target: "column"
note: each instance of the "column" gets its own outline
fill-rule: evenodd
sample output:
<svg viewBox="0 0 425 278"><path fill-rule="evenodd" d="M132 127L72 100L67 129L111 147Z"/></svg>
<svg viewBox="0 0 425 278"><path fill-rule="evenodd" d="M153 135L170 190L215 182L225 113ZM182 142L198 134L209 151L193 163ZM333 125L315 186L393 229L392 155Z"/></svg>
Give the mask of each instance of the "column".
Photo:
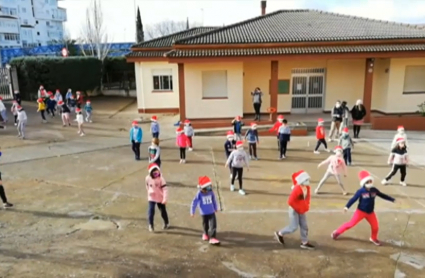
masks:
<svg viewBox="0 0 425 278"><path fill-rule="evenodd" d="M277 110L278 102L278 61L271 61L271 73L270 92L270 107L276 108ZM277 113L276 113L272 115L272 120L275 121L277 120Z"/></svg>
<svg viewBox="0 0 425 278"><path fill-rule="evenodd" d="M178 66L178 70L179 90L179 107L180 121L184 121L186 119L186 115L185 96L185 78L184 65L183 63L179 63Z"/></svg>
<svg viewBox="0 0 425 278"><path fill-rule="evenodd" d="M367 114L364 119L366 123L370 123L371 113L372 93L373 81L374 63L374 59L372 58L366 58L365 75L364 89L363 98L363 103L366 109L367 113Z"/></svg>

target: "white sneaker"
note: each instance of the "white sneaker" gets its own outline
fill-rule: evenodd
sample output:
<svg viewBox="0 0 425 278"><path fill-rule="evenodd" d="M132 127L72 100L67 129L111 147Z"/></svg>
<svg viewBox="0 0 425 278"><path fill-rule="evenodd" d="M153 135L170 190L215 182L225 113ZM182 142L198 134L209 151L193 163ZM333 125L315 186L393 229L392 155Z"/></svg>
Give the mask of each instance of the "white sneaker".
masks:
<svg viewBox="0 0 425 278"><path fill-rule="evenodd" d="M405 187L406 186L407 186L406 182L400 182L400 185Z"/></svg>
<svg viewBox="0 0 425 278"><path fill-rule="evenodd" d="M192 151L193 151L193 148L190 148L187 150Z"/></svg>
<svg viewBox="0 0 425 278"><path fill-rule="evenodd" d="M84 134L86 133L81 133L80 135L81 137L86 135Z"/></svg>
<svg viewBox="0 0 425 278"><path fill-rule="evenodd" d="M182 164L183 162L183 160L181 158L179 163Z"/></svg>
<svg viewBox="0 0 425 278"><path fill-rule="evenodd" d="M77 134L81 134L81 131L77 131Z"/></svg>
<svg viewBox="0 0 425 278"><path fill-rule="evenodd" d="M232 179L233 175L231 173L230 175L230 179Z"/></svg>
<svg viewBox="0 0 425 278"><path fill-rule="evenodd" d="M13 124L16 126L17 126L17 123Z"/></svg>
<svg viewBox="0 0 425 278"><path fill-rule="evenodd" d="M92 123L92 120L90 120L89 123Z"/></svg>
<svg viewBox="0 0 425 278"><path fill-rule="evenodd" d="M284 159L287 157L284 155L283 154L281 158Z"/></svg>
<svg viewBox="0 0 425 278"><path fill-rule="evenodd" d="M183 158L182 163L185 164L186 162L185 158L184 160Z"/></svg>
<svg viewBox="0 0 425 278"><path fill-rule="evenodd" d="M325 149L325 151L329 153L330 152L332 151L328 149Z"/></svg>
<svg viewBox="0 0 425 278"><path fill-rule="evenodd" d="M316 189L314 192L315 195L316 193L316 195L320 192Z"/></svg>
<svg viewBox="0 0 425 278"><path fill-rule="evenodd" d="M388 185L389 183L390 182L384 179L381 181L382 186L383 185Z"/></svg>
<svg viewBox="0 0 425 278"><path fill-rule="evenodd" d="M246 195L245 191L242 189L240 189L239 192L240 195Z"/></svg>
<svg viewBox="0 0 425 278"><path fill-rule="evenodd" d="M230 191L235 191L235 189L234 185L230 185Z"/></svg>
<svg viewBox="0 0 425 278"><path fill-rule="evenodd" d="M314 151L314 154L320 154L320 152L318 151Z"/></svg>
<svg viewBox="0 0 425 278"><path fill-rule="evenodd" d="M328 142L333 142L333 139L329 138L331 139L328 139Z"/></svg>

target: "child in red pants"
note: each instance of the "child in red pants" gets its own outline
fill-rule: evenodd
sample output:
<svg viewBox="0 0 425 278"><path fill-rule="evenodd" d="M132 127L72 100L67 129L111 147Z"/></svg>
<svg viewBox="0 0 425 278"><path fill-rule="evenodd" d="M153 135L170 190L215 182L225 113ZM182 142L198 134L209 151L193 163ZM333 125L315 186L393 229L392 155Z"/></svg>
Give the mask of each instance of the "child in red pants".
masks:
<svg viewBox="0 0 425 278"><path fill-rule="evenodd" d="M336 240L341 234L357 225L361 220L366 219L371 227L371 236L369 240L377 246L381 245L381 244L377 237L379 228L378 221L374 209L375 201L375 197L378 196L383 199L388 201L395 202L395 199L381 192L373 186L373 179L367 171L362 171L359 173L360 185L361 187L356 193L348 202L344 209L345 213L358 199L359 203L357 209L354 214L350 221L346 223L341 226L331 234L332 238Z"/></svg>

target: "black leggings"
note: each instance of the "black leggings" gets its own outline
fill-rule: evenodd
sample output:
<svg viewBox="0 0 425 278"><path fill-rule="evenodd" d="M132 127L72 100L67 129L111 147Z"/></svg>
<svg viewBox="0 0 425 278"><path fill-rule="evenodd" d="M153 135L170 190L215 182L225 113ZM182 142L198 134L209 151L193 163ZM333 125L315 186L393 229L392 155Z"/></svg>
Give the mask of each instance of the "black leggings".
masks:
<svg viewBox="0 0 425 278"><path fill-rule="evenodd" d="M325 139L318 139L315 150L316 151L318 150L321 144L323 144L326 150L327 148L327 144Z"/></svg>
<svg viewBox="0 0 425 278"><path fill-rule="evenodd" d="M261 103L253 103L253 105L255 112L255 118L259 119L260 115Z"/></svg>
<svg viewBox="0 0 425 278"><path fill-rule="evenodd" d="M406 169L406 165L398 165L394 164L391 171L385 179L387 181L388 181L396 174L398 170L400 170L401 178L400 176L400 181L403 182L405 181L405 178L407 173Z"/></svg>
<svg viewBox="0 0 425 278"><path fill-rule="evenodd" d="M239 183L239 189L243 189L242 176L243 178L243 168L233 167L232 170L232 175L231 184L234 185L235 179L237 176Z"/></svg>
<svg viewBox="0 0 425 278"><path fill-rule="evenodd" d="M356 139L359 135L361 128L361 126L359 125L354 125L353 128L354 136Z"/></svg>
<svg viewBox="0 0 425 278"><path fill-rule="evenodd" d="M180 159L186 159L186 148L184 148L180 147Z"/></svg>
<svg viewBox="0 0 425 278"><path fill-rule="evenodd" d="M253 157L257 158L257 148L256 143L249 143L249 152L250 156L255 156Z"/></svg>
<svg viewBox="0 0 425 278"><path fill-rule="evenodd" d="M7 203L7 199L4 188L1 181L2 181L1 176L1 171L0 173L0 197L3 203Z"/></svg>
<svg viewBox="0 0 425 278"><path fill-rule="evenodd" d="M40 110L41 118L44 120L46 120L45 115L45 110Z"/></svg>

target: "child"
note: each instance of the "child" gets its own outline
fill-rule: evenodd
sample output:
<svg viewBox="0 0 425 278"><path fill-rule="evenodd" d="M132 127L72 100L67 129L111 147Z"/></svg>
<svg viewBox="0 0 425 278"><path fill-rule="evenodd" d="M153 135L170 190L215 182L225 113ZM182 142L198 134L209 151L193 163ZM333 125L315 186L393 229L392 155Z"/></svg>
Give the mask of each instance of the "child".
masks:
<svg viewBox="0 0 425 278"><path fill-rule="evenodd" d="M154 163L158 165L158 167L161 167L160 149L159 144L159 140L158 138L154 138L153 137L151 146L148 147L149 161L149 163Z"/></svg>
<svg viewBox="0 0 425 278"><path fill-rule="evenodd" d="M179 127L176 131L177 136L176 139L176 145L179 147L180 151L180 163L186 163L186 149L188 146L189 141L187 136L184 133L183 129Z"/></svg>
<svg viewBox="0 0 425 278"><path fill-rule="evenodd" d="M11 112L14 116L14 125L17 126L18 108L17 110L17 108L19 105L17 101L15 100L14 100L11 107Z"/></svg>
<svg viewBox="0 0 425 278"><path fill-rule="evenodd" d="M38 99L40 98L44 99L45 97L45 93L46 93L43 85L40 85L39 89L38 90L37 95Z"/></svg>
<svg viewBox="0 0 425 278"><path fill-rule="evenodd" d="M76 94L77 95L76 104L77 108L80 108L81 109L84 102L82 93L79 91L77 91Z"/></svg>
<svg viewBox="0 0 425 278"><path fill-rule="evenodd" d="M332 238L335 240L342 234L346 231L356 226L359 222L365 218L371 227L371 236L369 240L377 246L382 245L378 239L378 232L379 228L378 221L376 215L374 211L375 201L375 197L378 196L383 199L391 202L395 202L395 199L381 192L373 186L373 179L370 174L366 171L362 171L359 173L360 185L361 187L351 199L349 200L344 209L344 212L347 212L350 207L359 199L359 202L356 210L350 221L346 223L341 226L331 234Z"/></svg>
<svg viewBox="0 0 425 278"><path fill-rule="evenodd" d="M4 99L0 96L0 113L3 123L6 123L8 121L7 114L7 110L2 100Z"/></svg>
<svg viewBox="0 0 425 278"><path fill-rule="evenodd" d="M76 108L76 102L73 95L71 95L69 101L68 107L69 107L71 112L74 112Z"/></svg>
<svg viewBox="0 0 425 278"><path fill-rule="evenodd" d="M158 138L159 140L160 127L158 122L157 121L157 115L156 117L155 115L151 117L151 133L153 138Z"/></svg>
<svg viewBox="0 0 425 278"><path fill-rule="evenodd" d="M81 135L79 136L83 136L85 135L83 127L84 123L84 120L81 109L80 108L76 108L76 119L78 127L78 131L77 133Z"/></svg>
<svg viewBox="0 0 425 278"><path fill-rule="evenodd" d="M249 149L250 159L255 158L253 159L258 160L257 153L257 144L259 144L258 131L256 130L257 128L257 124L255 123L251 123L251 129L247 130L247 131L245 135L245 141L248 141L249 147Z"/></svg>
<svg viewBox="0 0 425 278"><path fill-rule="evenodd" d="M14 100L19 104L17 105L21 105L21 95L19 91L17 90L15 90L14 93Z"/></svg>
<svg viewBox="0 0 425 278"><path fill-rule="evenodd" d="M335 154L330 156L319 164L318 167L319 168L323 165L328 164L328 168L323 177L320 181L316 189L315 190L315 194L318 194L320 189L329 177L334 176L342 190L344 196L348 194L345 190L345 189L341 180L341 174L343 173L346 178L347 174L347 168L344 160L342 157L343 150L341 146L336 146L335 149Z"/></svg>
<svg viewBox="0 0 425 278"><path fill-rule="evenodd" d="M192 151L193 149L193 144L192 137L194 137L194 130L189 120L185 120L184 123L184 134L187 136L189 144L189 151Z"/></svg>
<svg viewBox="0 0 425 278"><path fill-rule="evenodd" d="M275 238L280 244L284 245L284 240L283 236L295 232L299 226L300 227L301 241L300 248L307 249L311 250L315 248L308 240L308 228L306 214L309 210L310 206L311 195L310 182L310 176L304 171L300 171L293 174L292 178L295 183L288 199L289 210L288 210L290 221L289 225L279 231L275 231Z"/></svg>
<svg viewBox="0 0 425 278"><path fill-rule="evenodd" d="M86 115L86 122L92 123L92 114L93 108L92 108L90 100L88 100L87 99L86 104L84 108Z"/></svg>
<svg viewBox="0 0 425 278"><path fill-rule="evenodd" d="M148 213L149 231L154 233L154 222L155 206L157 206L161 213L161 216L164 222L163 230L170 228L169 227L169 221L166 206L168 194L167 185L165 180L161 174L159 166L155 164L150 164L148 168L149 173L145 179L149 205L148 208Z"/></svg>
<svg viewBox="0 0 425 278"><path fill-rule="evenodd" d="M230 187L230 191L234 191L235 189L234 184L236 176L237 177L239 181L239 194L243 195L247 195L243 189L243 185L242 181L243 177L243 167L247 165L247 169L249 172L249 159L247 153L244 151L243 146L243 142L241 141L237 141L236 146L236 150L232 151L228 158L226 162L225 167L226 169L230 164L232 168L231 184Z"/></svg>
<svg viewBox="0 0 425 278"><path fill-rule="evenodd" d="M58 104L59 113L60 113L63 124L63 127L70 126L71 126L70 119L70 112L71 112L69 108L63 101L59 101Z"/></svg>
<svg viewBox="0 0 425 278"><path fill-rule="evenodd" d="M59 89L57 89L55 93L54 98L56 102L56 104L60 102L58 101L63 101L63 98L61 94Z"/></svg>
<svg viewBox="0 0 425 278"><path fill-rule="evenodd" d="M56 106L56 102L54 97L52 93L47 101L47 108L46 112L52 116L50 117L55 117Z"/></svg>
<svg viewBox="0 0 425 278"><path fill-rule="evenodd" d="M287 144L290 140L291 131L288 125L287 126L287 121L285 118L282 122L282 124L279 128L279 139L280 153L279 160L285 159L286 158Z"/></svg>
<svg viewBox="0 0 425 278"><path fill-rule="evenodd" d="M346 165L350 166L351 165L352 165L351 153L351 149L355 148L354 147L354 144L349 134L349 130L346 126L342 131L342 134L339 140L338 145L342 147L343 151L343 157Z"/></svg>
<svg viewBox="0 0 425 278"><path fill-rule="evenodd" d="M398 126L396 135L394 137L391 146L391 150L393 150L398 145L397 140L400 138L402 138L404 141L406 148L408 147L407 136L405 132L405 130L403 126Z"/></svg>
<svg viewBox="0 0 425 278"><path fill-rule="evenodd" d="M133 121L132 123L132 127L130 130L130 140L132 144L132 149L135 155L135 159L136 161L140 160L140 147L142 140L143 133L142 129L138 126L138 122L137 121Z"/></svg>
<svg viewBox="0 0 425 278"><path fill-rule="evenodd" d="M279 133L279 129L282 124L283 120L284 120L284 116L283 115L279 115L277 118L277 121L269 131L270 132L276 132L278 148L278 150L280 150Z"/></svg>
<svg viewBox="0 0 425 278"><path fill-rule="evenodd" d="M316 128L316 136L317 142L316 147L314 151L314 154L320 154L320 152L318 150L321 144L325 147L325 151L330 152L330 151L328 148L326 140L324 124L324 120L321 118L318 119L318 124Z"/></svg>
<svg viewBox="0 0 425 278"><path fill-rule="evenodd" d="M43 98L38 98L37 102L38 104L38 108L37 112L40 112L43 123L47 123L45 116L46 104L44 102Z"/></svg>
<svg viewBox="0 0 425 278"><path fill-rule="evenodd" d="M0 173L0 198L1 198L3 203L3 207L6 208L13 207L13 204L9 203L7 199L5 191L3 186L1 172ZM0 147L0 158L2 154Z"/></svg>
<svg viewBox="0 0 425 278"><path fill-rule="evenodd" d="M238 116L232 121L233 129L233 130L235 134L235 140L239 141L242 140L242 135L241 137L242 130L242 126L244 126L244 124L241 120L241 118L242 117Z"/></svg>
<svg viewBox="0 0 425 278"><path fill-rule="evenodd" d="M69 88L65 96L65 101L67 106L68 105L69 107L70 103L69 102L71 98L72 94L72 90Z"/></svg>
<svg viewBox="0 0 425 278"><path fill-rule="evenodd" d="M215 213L218 211L216 199L214 192L212 190L212 184L210 178L205 176L199 178L198 186L199 190L192 202L191 207L191 217L194 217L196 210L199 204L200 215L202 216L203 233L202 238L203 241L209 241L210 244L215 245L220 244L220 241L216 239L216 235L217 223Z"/></svg>
<svg viewBox="0 0 425 278"><path fill-rule="evenodd" d="M21 106L17 106L17 123L18 121L17 127L18 133L18 137L24 140L25 138L25 130L27 123L27 115L23 108Z"/></svg>
<svg viewBox="0 0 425 278"><path fill-rule="evenodd" d="M226 160L228 159L232 151L236 149L236 142L234 139L234 132L232 131L228 131L226 135L227 139L224 145L224 148L226 156ZM230 178L232 178L233 172L232 168L232 164L230 161L229 166L230 174Z"/></svg>
<svg viewBox="0 0 425 278"><path fill-rule="evenodd" d="M400 181L400 185L405 186L406 186L405 177L406 179L406 171L408 162L408 158L407 147L403 138L401 137L397 139L396 143L397 143L396 147L392 150L388 159L388 164L392 165L392 169L390 173L388 175L382 182L383 185L387 185L391 179L397 172L399 169L401 176Z"/></svg>

